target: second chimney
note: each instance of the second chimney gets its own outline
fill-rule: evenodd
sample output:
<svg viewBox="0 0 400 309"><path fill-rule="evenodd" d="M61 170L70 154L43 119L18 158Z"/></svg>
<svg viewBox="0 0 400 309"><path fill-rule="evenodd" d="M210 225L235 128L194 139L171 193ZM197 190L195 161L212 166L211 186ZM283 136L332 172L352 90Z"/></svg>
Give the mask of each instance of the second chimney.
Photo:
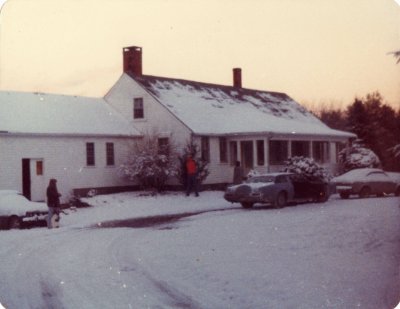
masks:
<svg viewBox="0 0 400 309"><path fill-rule="evenodd" d="M233 86L239 88L243 87L242 86L241 69L242 68L234 68L233 71Z"/></svg>
<svg viewBox="0 0 400 309"><path fill-rule="evenodd" d="M123 72L125 73L129 73L135 76L141 76L142 74L142 47L132 46L131 47L127 47L123 48Z"/></svg>

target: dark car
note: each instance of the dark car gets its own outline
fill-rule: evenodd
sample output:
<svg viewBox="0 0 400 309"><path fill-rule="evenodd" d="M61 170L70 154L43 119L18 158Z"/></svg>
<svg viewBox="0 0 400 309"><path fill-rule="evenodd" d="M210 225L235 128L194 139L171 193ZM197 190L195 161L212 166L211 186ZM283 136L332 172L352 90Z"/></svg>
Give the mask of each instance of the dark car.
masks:
<svg viewBox="0 0 400 309"><path fill-rule="evenodd" d="M227 201L234 203L236 202L241 204L245 208L250 208L256 203L266 203L271 204L276 207L283 207L289 202L310 201L308 200L323 202L329 198L330 193L329 188L329 184L321 182L296 182L292 180L292 173L271 173L267 174L259 175L250 178L243 183L238 185L233 185L228 187L225 192L224 197Z"/></svg>
<svg viewBox="0 0 400 309"><path fill-rule="evenodd" d="M251 177L243 183L238 185L230 186L225 191L224 198L228 201L241 203L242 207L246 208L250 208L256 203L270 203L277 207L282 207L286 205L287 201L292 199L294 195L294 188L288 173L273 173Z"/></svg>
<svg viewBox="0 0 400 309"><path fill-rule="evenodd" d="M347 199L352 195L357 195L361 198L365 198L372 195L383 196L386 194L393 194L400 195L400 186L394 179L381 169L371 168L361 168L352 170L340 176L333 178L332 181L336 186L336 191L340 194L341 198Z"/></svg>

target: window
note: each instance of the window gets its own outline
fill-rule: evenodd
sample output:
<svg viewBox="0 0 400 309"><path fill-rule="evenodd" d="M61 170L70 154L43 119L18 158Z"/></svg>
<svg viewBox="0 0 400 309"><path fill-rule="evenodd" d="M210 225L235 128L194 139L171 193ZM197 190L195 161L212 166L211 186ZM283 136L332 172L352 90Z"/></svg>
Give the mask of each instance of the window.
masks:
<svg viewBox="0 0 400 309"><path fill-rule="evenodd" d="M257 165L259 166L263 166L265 162L264 147L264 140L257 140L256 144L257 148Z"/></svg>
<svg viewBox="0 0 400 309"><path fill-rule="evenodd" d="M292 152L291 157L298 156L310 157L310 142L308 141L292 141Z"/></svg>
<svg viewBox="0 0 400 309"><path fill-rule="evenodd" d="M43 174L43 161L36 161L36 175L38 176L42 176Z"/></svg>
<svg viewBox="0 0 400 309"><path fill-rule="evenodd" d="M169 139L167 138L158 138L158 152L159 154L163 154L168 155L169 153Z"/></svg>
<svg viewBox="0 0 400 309"><path fill-rule="evenodd" d="M220 162L223 163L227 163L228 159L227 150L227 141L225 137L220 137L219 140L220 159Z"/></svg>
<svg viewBox="0 0 400 309"><path fill-rule="evenodd" d="M235 141L230 141L229 145L230 151L230 164L234 166L238 160L238 151L237 142Z"/></svg>
<svg viewBox="0 0 400 309"><path fill-rule="evenodd" d="M280 175L276 177L275 182L276 183L285 183L289 182L288 177L285 175Z"/></svg>
<svg viewBox="0 0 400 309"><path fill-rule="evenodd" d="M133 115L134 119L143 119L144 117L144 111L143 98L134 98Z"/></svg>
<svg viewBox="0 0 400 309"><path fill-rule="evenodd" d="M344 149L346 148L346 143L344 142L337 142L336 145L336 162L338 162L339 155L339 151L340 152Z"/></svg>
<svg viewBox="0 0 400 309"><path fill-rule="evenodd" d="M313 156L314 160L320 163L325 163L329 162L329 142L315 141L317 142L313 142L312 147L313 145Z"/></svg>
<svg viewBox="0 0 400 309"><path fill-rule="evenodd" d="M270 164L274 165L283 164L286 159L287 161L288 155L288 141L284 141L277 140L273 141L269 141L269 160Z"/></svg>
<svg viewBox="0 0 400 309"><path fill-rule="evenodd" d="M114 143L106 143L106 162L107 166L114 166L115 164L114 147Z"/></svg>
<svg viewBox="0 0 400 309"><path fill-rule="evenodd" d="M86 143L86 160L87 166L94 166L95 164L95 148L94 143Z"/></svg>
<svg viewBox="0 0 400 309"><path fill-rule="evenodd" d="M210 155L209 138L207 137L201 137L201 159L207 162L211 161L210 160Z"/></svg>

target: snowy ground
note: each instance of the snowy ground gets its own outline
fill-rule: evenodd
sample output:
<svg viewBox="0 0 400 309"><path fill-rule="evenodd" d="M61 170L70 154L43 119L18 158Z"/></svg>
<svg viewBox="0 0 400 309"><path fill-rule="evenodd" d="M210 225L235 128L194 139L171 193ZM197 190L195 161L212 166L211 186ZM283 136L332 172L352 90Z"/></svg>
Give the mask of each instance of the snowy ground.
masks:
<svg viewBox="0 0 400 309"><path fill-rule="evenodd" d="M304 204L278 210L261 206L251 210L244 210L223 200L221 192L203 192L199 198L182 196L175 193L154 197L129 193L94 197L90 201L95 207L77 210L62 218L62 226L58 229L36 228L28 230L0 231L0 303L8 309L41 308L266 308L369 308L373 309L392 308L398 303L400 294L399 272L400 250L400 201L395 197L341 200L334 196L325 204ZM152 219L139 219L153 215ZM105 221L121 220L113 223Z"/></svg>

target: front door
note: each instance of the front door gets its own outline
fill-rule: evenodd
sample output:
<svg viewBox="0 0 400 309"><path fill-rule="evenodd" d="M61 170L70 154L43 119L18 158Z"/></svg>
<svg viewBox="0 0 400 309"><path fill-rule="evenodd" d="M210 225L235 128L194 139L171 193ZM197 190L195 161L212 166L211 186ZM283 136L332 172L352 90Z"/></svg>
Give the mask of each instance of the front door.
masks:
<svg viewBox="0 0 400 309"><path fill-rule="evenodd" d="M253 169L254 165L254 156L253 141L241 141L240 143L241 153L241 157L242 165L244 170L244 174L246 175L250 172L249 171Z"/></svg>
<svg viewBox="0 0 400 309"><path fill-rule="evenodd" d="M32 201L45 201L45 190L44 167L44 159L22 159L22 192L24 196L28 199Z"/></svg>

